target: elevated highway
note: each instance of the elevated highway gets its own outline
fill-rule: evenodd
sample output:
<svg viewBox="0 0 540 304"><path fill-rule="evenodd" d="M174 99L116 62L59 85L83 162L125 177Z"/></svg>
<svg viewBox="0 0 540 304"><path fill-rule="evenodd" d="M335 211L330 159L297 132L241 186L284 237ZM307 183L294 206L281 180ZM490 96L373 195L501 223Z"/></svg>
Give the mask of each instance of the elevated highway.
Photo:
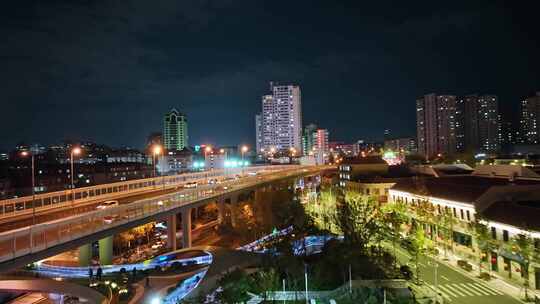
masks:
<svg viewBox="0 0 540 304"><path fill-rule="evenodd" d="M233 178L219 184L205 184L195 188L185 189L138 200L100 210L92 209L64 217L11 230L0 233L0 271L16 268L34 261L99 240L109 238L112 246L112 235L149 222L166 219L170 228L169 237L173 243L172 249L176 249L176 215L182 213L183 239L183 247L191 247L191 209L215 201L222 207L226 199L233 203L241 193L271 184L280 180L298 176L313 175L329 167L272 166L247 169L246 172L260 172L256 175L246 175L240 178ZM147 182L135 181L120 185L102 185L100 189L112 189L103 193L94 189L78 189L74 191L75 203L72 208L71 202L59 202L66 210L89 203L89 198L98 196L110 198L109 194L116 195L131 193L135 188L132 184L142 185L139 189L146 187L174 188L190 180L205 180L217 176L225 176L225 172L204 172L190 177L180 177L162 178L161 184L152 185ZM56 209L43 204L39 212L52 212ZM51 201L51 194L47 197L40 197L41 203L48 199ZM11 218L17 219L8 213L3 219ZM27 208L19 211L28 216ZM220 219L223 218L220 206ZM17 204L16 200L10 204ZM70 194L62 193L68 197ZM155 178L152 182L158 182Z"/></svg>

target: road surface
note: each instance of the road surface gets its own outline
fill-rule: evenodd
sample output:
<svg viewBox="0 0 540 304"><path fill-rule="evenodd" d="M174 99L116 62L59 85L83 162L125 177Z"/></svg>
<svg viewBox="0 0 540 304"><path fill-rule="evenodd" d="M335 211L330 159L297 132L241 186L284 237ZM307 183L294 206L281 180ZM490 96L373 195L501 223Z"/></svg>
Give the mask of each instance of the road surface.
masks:
<svg viewBox="0 0 540 304"><path fill-rule="evenodd" d="M429 257L421 256L418 265L420 273L420 279L433 290L437 289L440 295L443 297L444 303L461 304L521 304L523 303L510 296L500 291L494 289L481 281L474 280L454 269ZM407 263L414 268L412 257L404 250L400 247L396 251L398 260L400 264ZM435 278L435 265L437 265L437 285Z"/></svg>

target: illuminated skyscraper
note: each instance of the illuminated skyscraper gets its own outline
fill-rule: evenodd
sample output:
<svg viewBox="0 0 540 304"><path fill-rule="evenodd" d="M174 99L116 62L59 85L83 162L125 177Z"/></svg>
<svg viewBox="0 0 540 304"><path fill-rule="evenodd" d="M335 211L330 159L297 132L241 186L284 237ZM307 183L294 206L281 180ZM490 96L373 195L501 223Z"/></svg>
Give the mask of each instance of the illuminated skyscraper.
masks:
<svg viewBox="0 0 540 304"><path fill-rule="evenodd" d="M530 144L540 144L540 92L537 92L535 96L529 97L523 100L521 104L521 117L520 121L521 129L521 134L524 142Z"/></svg>
<svg viewBox="0 0 540 304"><path fill-rule="evenodd" d="M285 151L294 148L298 151L302 150L301 136L302 126L301 103L301 94L300 87L295 85L275 85L270 83L271 95L264 95L262 98L261 129L262 141L261 149L268 151L272 149Z"/></svg>
<svg viewBox="0 0 540 304"><path fill-rule="evenodd" d="M164 116L164 125L163 140L165 149L172 151L181 150L188 146L188 129L186 116L174 108Z"/></svg>
<svg viewBox="0 0 540 304"><path fill-rule="evenodd" d="M428 158L436 156L439 154L454 154L456 150L456 136L455 131L456 109L456 97L452 95L444 95L428 94L418 99L416 103L417 121L418 152Z"/></svg>

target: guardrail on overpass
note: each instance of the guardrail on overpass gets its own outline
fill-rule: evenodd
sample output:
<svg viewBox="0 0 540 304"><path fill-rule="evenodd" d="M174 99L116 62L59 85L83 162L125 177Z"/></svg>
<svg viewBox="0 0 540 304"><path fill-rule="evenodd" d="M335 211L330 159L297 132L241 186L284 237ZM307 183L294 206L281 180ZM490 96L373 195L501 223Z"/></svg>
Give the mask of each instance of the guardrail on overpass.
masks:
<svg viewBox="0 0 540 304"><path fill-rule="evenodd" d="M202 200L216 198L222 195L266 183L286 177L314 173L325 168L317 167L304 168L297 166L288 166L279 170L255 176L250 176L235 180L231 180L220 184L204 185L196 188L170 194L163 195L113 207L89 212L49 222L42 223L6 232L0 234L0 263L5 262L34 253L41 252L49 248L67 243L93 234L125 225L132 222L158 216L174 209L189 205Z"/></svg>
<svg viewBox="0 0 540 304"><path fill-rule="evenodd" d="M36 194L32 202L32 196L28 196L0 201L0 219L27 214L33 214L35 205L35 212L62 207L69 207L95 200L103 200L116 198L134 193L180 186L190 181L204 180L215 177L239 174L242 168L236 168L232 169L221 169L201 172L189 173L167 176L133 180L65 190L40 194ZM282 170L288 168L292 169L298 166L293 165L281 165L279 166L254 166L244 168L245 172Z"/></svg>

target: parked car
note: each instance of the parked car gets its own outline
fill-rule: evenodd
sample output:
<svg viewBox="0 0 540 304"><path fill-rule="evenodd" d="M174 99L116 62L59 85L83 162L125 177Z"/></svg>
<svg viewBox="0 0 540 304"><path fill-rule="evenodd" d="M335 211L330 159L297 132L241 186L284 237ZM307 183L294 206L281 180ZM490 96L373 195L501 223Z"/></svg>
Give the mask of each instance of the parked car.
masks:
<svg viewBox="0 0 540 304"><path fill-rule="evenodd" d="M403 249L411 250L413 247L412 241L410 239L406 238L402 239L401 239L400 243L401 247L405 248Z"/></svg>
<svg viewBox="0 0 540 304"><path fill-rule="evenodd" d="M100 204L95 208L98 209L103 209L111 207L118 206L119 204L119 202L115 200L109 200L111 201L106 201Z"/></svg>
<svg viewBox="0 0 540 304"><path fill-rule="evenodd" d="M400 272L404 277L405 279L409 280L413 278L413 272L411 268L407 265L402 265L400 268Z"/></svg>

